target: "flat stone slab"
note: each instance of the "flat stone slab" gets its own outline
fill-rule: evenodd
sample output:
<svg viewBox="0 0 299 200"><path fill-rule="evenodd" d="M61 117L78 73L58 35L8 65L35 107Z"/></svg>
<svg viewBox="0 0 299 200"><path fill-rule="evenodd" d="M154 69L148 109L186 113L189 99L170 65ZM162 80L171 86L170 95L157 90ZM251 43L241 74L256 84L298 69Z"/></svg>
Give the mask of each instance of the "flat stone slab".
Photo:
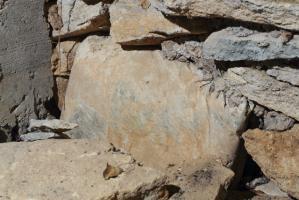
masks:
<svg viewBox="0 0 299 200"><path fill-rule="evenodd" d="M240 0L225 0L221 1L217 0L163 0L164 7L160 8L167 14L170 15L174 15L194 17L222 18L232 19L261 24L267 24L279 27L285 29L295 30L299 30L299 0L281 0L277 1L261 0L248 0L244 1Z"/></svg>
<svg viewBox="0 0 299 200"><path fill-rule="evenodd" d="M151 168L143 167L138 166L132 157L124 152L114 151L112 147L96 140L48 140L28 143L6 143L0 145L0 150L1 154L0 161L0 200L23 199L31 199L40 200L57 199L88 200L97 199L101 200L124 199L158 199L158 194L165 192L162 187L166 185L167 180L163 174ZM112 166L119 167L124 171L115 177L105 181L103 174L108 162Z"/></svg>
<svg viewBox="0 0 299 200"><path fill-rule="evenodd" d="M292 59L299 58L299 35L292 35L292 33L284 31L276 31L268 32L264 33L250 30L242 27L230 27L220 31L212 33L207 39L204 43L203 50L205 58L213 59L221 61L240 61L244 60L253 61L261 61L277 59Z"/></svg>

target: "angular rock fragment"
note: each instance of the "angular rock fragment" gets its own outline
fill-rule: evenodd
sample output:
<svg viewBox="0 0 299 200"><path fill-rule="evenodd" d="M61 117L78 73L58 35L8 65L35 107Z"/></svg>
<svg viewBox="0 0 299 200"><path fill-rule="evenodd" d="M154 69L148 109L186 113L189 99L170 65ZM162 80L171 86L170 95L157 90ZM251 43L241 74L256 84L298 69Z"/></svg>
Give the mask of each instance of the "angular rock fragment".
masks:
<svg viewBox="0 0 299 200"><path fill-rule="evenodd" d="M268 130L279 131L283 131L292 128L295 122L295 120L283 114L272 111L265 113L263 123L263 129Z"/></svg>
<svg viewBox="0 0 299 200"><path fill-rule="evenodd" d="M58 0L57 2L58 10L58 14L61 18L63 26L60 30L53 30L53 37L57 39L59 38L63 38L77 36L102 30L106 30L110 26L108 10L109 4L107 4L101 0L96 3L90 4L83 0Z"/></svg>
<svg viewBox="0 0 299 200"><path fill-rule="evenodd" d="M262 24L267 24L272 25L286 29L295 30L299 31L299 1L297 0L275 1L271 1L271 3L267 0L249 0L245 1L239 0L225 0L223 1L213 0L163 0L164 7L159 7L163 12L169 15L175 15L193 17L223 18L228 18L237 20L241 20L247 22L252 22Z"/></svg>
<svg viewBox="0 0 299 200"><path fill-rule="evenodd" d="M40 140L44 140L54 138L60 138L60 135L56 133L50 132L30 132L32 133L27 133L20 136L20 141L29 142Z"/></svg>
<svg viewBox="0 0 299 200"><path fill-rule="evenodd" d="M278 80L285 82L287 82L295 86L299 86L299 69L292 68L288 67L275 67L271 69L269 69L267 70L267 74L271 76L276 78Z"/></svg>
<svg viewBox="0 0 299 200"><path fill-rule="evenodd" d="M265 33L255 31L251 30L241 27L230 27L220 31L212 33L204 43L203 50L205 58L213 59L221 61L239 61L243 60L256 61L261 61L277 59L290 59L299 58L299 35L292 35L291 33L283 31L276 31Z"/></svg>
<svg viewBox="0 0 299 200"><path fill-rule="evenodd" d="M259 70L245 67L241 68L230 68L225 75L225 79L230 83L231 87L237 89L245 96L249 99L258 103L273 110L282 112L287 116L289 116L299 121L299 88L293 86L287 83L281 82L269 76L264 72Z"/></svg>
<svg viewBox="0 0 299 200"><path fill-rule="evenodd" d="M180 187L183 192L179 199L194 200L208 200L225 199L227 192L228 187L231 181L234 176L234 172L227 168L223 167L220 163L206 161L201 163L197 163L196 168L192 163L192 167L189 166L181 170L174 173L174 179L171 183Z"/></svg>
<svg viewBox="0 0 299 200"><path fill-rule="evenodd" d="M285 132L276 132L264 131L256 129L247 131L243 137L245 141L245 147L248 152L261 168L261 169L265 175L276 183L277 183L279 187L290 195L296 198L299 198L299 167L298 169L299 161L299 126L297 125L292 129Z"/></svg>
<svg viewBox="0 0 299 200"><path fill-rule="evenodd" d="M86 200L97 199L111 200L116 199L122 200L129 199L147 199L160 200L159 194L163 193L167 193L167 187L168 183L167 178L163 173L154 169L145 166L141 167L137 165L129 154L123 153L107 152L110 146L96 140L48 140L29 143L9 143L0 145L0 151L2 156L0 158L0 198L5 200L12 199L37 199L42 200L53 199L82 199ZM122 174L116 178L107 181L103 178L102 173L106 166L107 162L117 166L121 166L124 170Z"/></svg>
<svg viewBox="0 0 299 200"><path fill-rule="evenodd" d="M221 92L211 94L209 87L202 87L198 77L196 65L175 61L170 61L164 58L161 50L149 51L144 50L136 51L125 51L110 38L90 36L81 43L78 49L67 92L65 108L62 114L62 119L79 124L81 130L73 134L76 138L101 138L129 151L139 160L154 165L160 165L164 166L170 163L191 162L206 155L219 157L226 165L234 160L236 150L239 145L239 137L238 133L242 131L246 124L247 117L250 112L250 107L246 98L232 91L226 96ZM223 84L219 82L219 86L223 87Z"/></svg>
<svg viewBox="0 0 299 200"><path fill-rule="evenodd" d="M269 196L276 197L282 197L287 198L288 196L288 194L280 190L280 189L277 185L277 184L272 181L269 182L265 184L258 185L258 186L254 188L254 191L258 193L261 192Z"/></svg>
<svg viewBox="0 0 299 200"><path fill-rule="evenodd" d="M56 119L48 120L36 120L32 119L31 118L30 123L28 130L31 131L39 130L42 131L51 131L57 133L62 133L73 129L79 126L77 125L79 124L71 123L70 123L66 121Z"/></svg>
<svg viewBox="0 0 299 200"><path fill-rule="evenodd" d="M156 45L169 38L177 36L206 33L207 31L204 26L188 24L185 26L180 26L173 22L165 18L161 12L155 9L153 5L149 1L151 0L143 1L149 3L147 8L143 7L140 0L119 0L110 7L111 33L113 39L118 43L125 45Z"/></svg>

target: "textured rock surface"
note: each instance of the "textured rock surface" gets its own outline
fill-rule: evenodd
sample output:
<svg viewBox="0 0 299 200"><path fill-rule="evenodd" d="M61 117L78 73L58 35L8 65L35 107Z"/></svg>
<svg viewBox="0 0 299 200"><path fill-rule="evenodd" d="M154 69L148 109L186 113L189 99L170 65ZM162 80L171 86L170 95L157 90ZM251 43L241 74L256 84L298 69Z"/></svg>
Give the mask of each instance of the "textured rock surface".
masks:
<svg viewBox="0 0 299 200"><path fill-rule="evenodd" d="M20 141L29 142L40 140L44 140L54 138L59 138L61 137L57 134L52 132L30 132L32 133L28 133L21 135L19 139Z"/></svg>
<svg viewBox="0 0 299 200"><path fill-rule="evenodd" d="M207 0L163 0L165 7L160 9L166 13L172 15L182 15L192 17L229 18L233 19L258 23L263 24L269 24L280 27L286 29L295 30L299 30L299 0L293 0L271 1L271 3L267 0L249 0L245 1L239 0L227 0L223 1L213 0L205 1Z"/></svg>
<svg viewBox="0 0 299 200"><path fill-rule="evenodd" d="M276 111L279 111L299 121L299 88L291 86L290 84L278 81L275 79L269 76L264 72L259 70L245 67L242 68L230 68L225 76L226 80L230 82L231 86L238 90L245 96L261 105L265 106Z"/></svg>
<svg viewBox="0 0 299 200"><path fill-rule="evenodd" d="M53 51L51 59L52 67L52 71L54 75L54 95L55 101L58 105L61 111L64 107L64 103L65 95L72 66L75 58L76 52L79 42L76 40L66 40L68 41L59 42Z"/></svg>
<svg viewBox="0 0 299 200"><path fill-rule="evenodd" d="M167 179L162 173L151 168L138 166L132 157L126 153L118 152L114 152L109 145L106 145L96 140L91 141L87 140L49 140L30 143L12 143L2 144L0 147L1 156L0 161L0 195L1 200L17 199L34 199L38 200L55 199L84 199L89 200L93 199L110 200L117 199L121 200L128 199L147 199L159 200L159 196L167 197ZM125 171L117 177L106 181L102 175L107 163L120 167Z"/></svg>
<svg viewBox="0 0 299 200"><path fill-rule="evenodd" d="M183 192L179 199L182 200L216 200L224 199L227 195L227 190L230 183L234 175L232 171L222 166L218 162L201 161L201 163L196 162L191 164L189 163L187 167L183 167L182 170L177 171L173 174L175 179L170 182L176 185L180 187Z"/></svg>
<svg viewBox="0 0 299 200"><path fill-rule="evenodd" d="M56 38L60 37L61 38L76 36L98 31L103 29L107 29L109 25L108 3L107 5L101 0L94 3L88 3L88 1L80 0L57 0L58 11L58 15L62 17L61 18L63 26L60 30L53 30L53 37Z"/></svg>
<svg viewBox="0 0 299 200"><path fill-rule="evenodd" d="M249 106L245 98L240 98L230 93L233 97L226 107L226 100L222 93L211 95L208 86L201 89L196 72L191 71L198 68L181 62L164 59L161 51L124 51L117 45L112 43L110 39L96 36L90 36L79 46L73 68L66 98L66 106L61 118L77 123L83 131L75 134L74 137L98 137L109 141L130 151L139 158L144 159L150 163L158 165L194 160L206 154L214 155L223 159L224 163L232 160L239 143L238 133L244 126L248 113Z"/></svg>
<svg viewBox="0 0 299 200"><path fill-rule="evenodd" d="M148 0L148 7L144 7L140 0L133 0L129 1L125 0L120 0L113 4L110 8L111 34L115 41L121 44L126 45L153 45L158 44L167 39L172 37L185 35L206 33L207 31L206 26L200 24L194 25L186 23L185 22L184 26L179 26L179 19L177 19L177 23L169 20L159 11L154 8L154 3L153 5Z"/></svg>
<svg viewBox="0 0 299 200"><path fill-rule="evenodd" d="M8 1L2 1L2 10L0 10L0 100L0 141L4 141L12 139L11 133L15 134L25 132L30 118L46 117L47 113L44 105L52 96L52 89L53 83L50 68L51 44L48 35L47 25L43 17L44 13L44 1L14 0Z"/></svg>
<svg viewBox="0 0 299 200"><path fill-rule="evenodd" d="M238 61L242 60L257 61L269 60L278 59L286 59L299 58L299 35L292 35L291 33L282 31L281 32L277 31L263 33L247 29L240 27L230 27L220 31L212 33L204 43L204 54L206 58L218 60L223 61ZM299 15L299 9L298 12Z"/></svg>
<svg viewBox="0 0 299 200"><path fill-rule="evenodd" d="M272 111L265 113L263 119L264 124L263 125L263 129L267 130L282 131L286 130L293 127L295 120L284 115L283 114Z"/></svg>
<svg viewBox="0 0 299 200"><path fill-rule="evenodd" d="M30 124L28 130L31 131L39 130L42 131L49 131L57 133L60 133L71 130L77 127L78 127L78 125L74 123L70 123L65 121L56 119L48 120L36 120L32 119L31 121L30 119Z"/></svg>
<svg viewBox="0 0 299 200"><path fill-rule="evenodd" d="M274 67L274 68L267 70L267 74L271 76L276 78L278 80L285 82L287 82L295 86L299 86L299 70L294 68L286 67Z"/></svg>
<svg viewBox="0 0 299 200"><path fill-rule="evenodd" d="M296 198L299 198L299 172L298 168L299 162L299 150L298 146L299 142L299 125L288 131L284 132L270 132L258 130L250 130L246 132L244 136L246 149L261 168L265 175L277 183L280 188L284 191Z"/></svg>

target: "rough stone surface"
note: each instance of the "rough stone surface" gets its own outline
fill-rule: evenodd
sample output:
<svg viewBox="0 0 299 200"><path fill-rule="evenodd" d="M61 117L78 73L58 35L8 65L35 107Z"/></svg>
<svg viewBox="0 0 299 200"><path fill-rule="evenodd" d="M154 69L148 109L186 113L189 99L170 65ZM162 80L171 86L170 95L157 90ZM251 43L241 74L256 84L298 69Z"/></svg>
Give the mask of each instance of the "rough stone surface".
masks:
<svg viewBox="0 0 299 200"><path fill-rule="evenodd" d="M279 131L283 131L292 128L295 122L295 120L283 114L272 111L268 112L266 112L263 117L263 129L268 130Z"/></svg>
<svg viewBox="0 0 299 200"><path fill-rule="evenodd" d="M39 130L42 131L49 131L57 133L61 133L64 132L69 131L79 126L78 125L78 124L66 122L66 121L56 119L48 120L36 120L32 119L31 121L30 119L30 124L28 130L31 131Z"/></svg>
<svg viewBox="0 0 299 200"><path fill-rule="evenodd" d="M162 199L168 199L167 184L167 177L158 171L144 166L141 168L131 156L123 152L114 152L110 146L95 140L46 140L30 143L12 143L2 144L0 147L1 156L0 161L0 200L25 199L33 199L40 200L55 199L59 200L74 199L82 199L89 200L93 199L106 200L151 199L155 200ZM107 163L120 167L125 171L116 178L105 180L103 176Z"/></svg>
<svg viewBox="0 0 299 200"><path fill-rule="evenodd" d="M58 11L58 15L62 17L61 18L63 26L60 30L53 30L53 38L63 38L81 35L106 29L110 26L109 21L108 6L105 2L101 0L94 3L88 3L88 1L80 0L57 0Z"/></svg>
<svg viewBox="0 0 299 200"><path fill-rule="evenodd" d="M172 199L187 200L224 200L227 194L227 190L229 185L231 181L234 176L234 174L231 170L224 167L220 164L216 162L202 161L199 163L189 163L187 167L183 167L182 170L177 170L173 175L173 180L171 180L171 183L180 187L183 192L179 198L174 198Z"/></svg>
<svg viewBox="0 0 299 200"><path fill-rule="evenodd" d="M230 68L224 78L229 82L230 82L231 86L238 90L245 96L261 105L262 105L276 111L278 111L299 121L299 88L293 86L287 83L281 82L269 76L263 71L251 68L244 67L242 68Z"/></svg>
<svg viewBox="0 0 299 200"><path fill-rule="evenodd" d="M200 25L194 26L191 23L184 26L180 26L176 23L167 19L161 12L157 10L150 4L148 8L143 7L140 0L133 0L129 1L125 0L120 0L113 4L110 8L111 34L115 41L123 45L154 45L159 44L166 39L178 36L194 34L200 34L208 32L204 25L201 27Z"/></svg>
<svg viewBox="0 0 299 200"><path fill-rule="evenodd" d="M296 198L299 198L299 172L298 168L299 162L299 150L298 146L299 142L299 126L297 125L292 129L285 132L277 132L263 131L258 129L252 130L247 131L243 137L245 141L245 146L247 151L261 168L264 174L269 178L275 182L284 191Z"/></svg>
<svg viewBox="0 0 299 200"><path fill-rule="evenodd" d="M220 31L212 33L204 43L203 51L206 58L218 60L223 61L238 61L242 60L255 61L260 61L278 59L290 59L299 58L299 35L292 35L291 33L283 31L276 31L263 33L251 30L241 27L230 27Z"/></svg>
<svg viewBox="0 0 299 200"><path fill-rule="evenodd" d="M261 192L269 196L279 197L283 197L287 198L288 196L288 194L284 192L282 192L278 186L277 185L277 184L272 181L269 182L265 184L260 185L254 188L254 191L257 192Z"/></svg>
<svg viewBox="0 0 299 200"><path fill-rule="evenodd" d="M57 133L49 132L30 132L32 133L27 133L20 136L19 140L22 141L27 142L31 142L39 140L44 140L54 138L60 138L60 137Z"/></svg>
<svg viewBox="0 0 299 200"><path fill-rule="evenodd" d="M262 24L268 24L280 27L286 29L295 30L299 31L299 0L291 0L273 1L269 2L268 0L249 0L245 1L239 0L223 0L225 1L211 0L208 1L204 0L163 0L165 7L159 8L167 14L174 15L182 15L190 17L197 17L220 18L227 18Z"/></svg>
<svg viewBox="0 0 299 200"><path fill-rule="evenodd" d="M72 66L75 58L76 52L79 42L76 40L66 40L68 41L59 42L53 51L51 59L52 67L52 71L54 75L54 98L60 110L62 110L64 106L64 103L65 95Z"/></svg>
<svg viewBox="0 0 299 200"><path fill-rule="evenodd" d="M227 104L226 97L220 92L211 94L209 87L201 87L196 71L197 67L181 62L164 59L161 51L124 51L110 39L96 36L90 36L81 43L78 49L69 84L66 97L66 107L62 114L62 119L77 123L82 131L75 132L73 137L99 137L128 150L140 160L144 159L149 163L157 165L166 165L173 162L191 161L205 155L213 155L222 159L225 164L232 160L239 143L238 133L243 129L249 112L249 106L247 100L232 93L226 96L232 97Z"/></svg>
<svg viewBox="0 0 299 200"><path fill-rule="evenodd" d="M287 82L295 86L299 86L299 69L292 68L288 67L275 67L271 69L269 69L267 70L267 74L271 76L276 78L278 80L285 82Z"/></svg>
<svg viewBox="0 0 299 200"><path fill-rule="evenodd" d="M43 17L44 13L44 1L13 0L3 1L0 12L0 104L0 141L12 140L12 135L21 134L25 132L30 118L40 118L48 116L44 105L52 96L52 92L53 80L50 69L51 44L49 38L49 34L46 22Z"/></svg>

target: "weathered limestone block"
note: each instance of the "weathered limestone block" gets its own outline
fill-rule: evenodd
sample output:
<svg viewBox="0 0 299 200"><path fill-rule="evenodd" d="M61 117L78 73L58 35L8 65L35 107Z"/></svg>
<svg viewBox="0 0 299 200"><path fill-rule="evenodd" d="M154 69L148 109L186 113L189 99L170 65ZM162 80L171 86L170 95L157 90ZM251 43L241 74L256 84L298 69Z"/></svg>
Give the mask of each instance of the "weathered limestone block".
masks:
<svg viewBox="0 0 299 200"><path fill-rule="evenodd" d="M242 27L230 27L220 31L212 33L207 39L204 43L203 51L206 58L218 60L223 61L238 61L242 60L259 61L278 59L290 59L299 58L299 35L291 35L293 34L288 32L282 31L276 31L264 33L259 32L250 30Z"/></svg>
<svg viewBox="0 0 299 200"><path fill-rule="evenodd" d="M52 96L53 79L50 68L50 58L52 49L46 22L43 17L44 13L44 1L13 0L3 1L0 12L0 141L12 140L12 135L21 134L25 132L29 119L46 117L47 113L44 105Z"/></svg>
<svg viewBox="0 0 299 200"><path fill-rule="evenodd" d="M293 127L295 120L281 113L278 113L274 111L269 111L271 112L265 112L263 119L264 124L263 125L263 129L268 130L279 131L283 131Z"/></svg>
<svg viewBox="0 0 299 200"><path fill-rule="evenodd" d="M66 121L56 119L48 120L36 120L32 119L31 121L30 119L30 124L28 130L31 131L37 131L35 130L44 131L48 131L57 133L61 133L72 130L73 129L79 126L78 125L78 124L66 122Z"/></svg>
<svg viewBox="0 0 299 200"><path fill-rule="evenodd" d="M7 143L0 146L1 157L0 160L0 200L21 199L34 199L39 200L58 199L82 199L89 200L93 199L110 200L117 199L121 200L130 199L147 199L159 200L159 195L164 194L165 200L168 194L167 189L167 177L162 173L154 169L146 167L140 167L131 156L124 152L113 152L113 148L96 140L46 140L30 143ZM116 177L108 180L104 179L103 173L106 167L107 163L122 168L123 172Z"/></svg>
<svg viewBox="0 0 299 200"><path fill-rule="evenodd" d="M124 51L109 38L90 36L82 42L78 48L67 92L65 108L62 114L62 119L77 123L82 132L74 133L74 137L100 138L128 150L140 160L157 165L165 165L184 161L189 162L207 155L211 155L221 158L225 164L233 160L239 141L238 132L242 130L249 113L249 106L246 98L236 98L238 102L231 101L231 106L226 106L225 98L223 94L210 93L209 87L201 87L197 75L192 68L198 69L193 65L176 61L170 61L164 58L161 50L149 51Z"/></svg>
<svg viewBox="0 0 299 200"><path fill-rule="evenodd" d="M275 67L271 69L269 69L267 70L267 74L271 76L276 78L278 80L285 82L287 82L295 86L299 86L299 69L292 68L288 67Z"/></svg>
<svg viewBox="0 0 299 200"><path fill-rule="evenodd" d="M195 26L186 23L184 27L177 24L165 18L161 12L154 8L154 1L152 2L148 1L148 5L146 7L140 2L145 2L147 1L133 0L128 1L126 0L120 0L110 6L111 33L113 39L117 42L123 45L154 45L159 44L166 39L171 38L177 36L195 34L200 34L208 32L206 28L202 23L202 27L198 24Z"/></svg>
<svg viewBox="0 0 299 200"><path fill-rule="evenodd" d="M299 126L297 125L292 129L285 132L276 132L262 131L257 129L247 131L244 136L246 149L253 158L261 168L264 173L267 177L271 179L278 184L281 189L296 198L299 198L299 167L298 169L299 161Z"/></svg>
<svg viewBox="0 0 299 200"><path fill-rule="evenodd" d="M240 0L225 0L221 1L217 0L163 0L165 8L161 8L166 14L175 15L182 15L192 17L224 18L229 18L237 20L241 20L247 22L252 22L262 24L269 24L286 29L295 30L299 30L299 0L289 0L273 1L269 2L269 0L248 0L244 1Z"/></svg>
<svg viewBox="0 0 299 200"><path fill-rule="evenodd" d="M107 29L110 25L109 21L108 6L105 2L101 0L96 3L89 3L83 0L58 0L57 2L58 10L58 14L61 18L63 26L60 30L53 30L53 37L57 39L58 38L62 38L76 36L98 31L100 30Z"/></svg>
<svg viewBox="0 0 299 200"><path fill-rule="evenodd" d="M281 82L269 76L265 72L252 68L243 67L241 68L230 68L224 78L230 83L233 88L237 89L245 96L261 105L269 108L273 110L281 112L288 116L293 118L299 121L299 88L291 85L287 83Z"/></svg>

